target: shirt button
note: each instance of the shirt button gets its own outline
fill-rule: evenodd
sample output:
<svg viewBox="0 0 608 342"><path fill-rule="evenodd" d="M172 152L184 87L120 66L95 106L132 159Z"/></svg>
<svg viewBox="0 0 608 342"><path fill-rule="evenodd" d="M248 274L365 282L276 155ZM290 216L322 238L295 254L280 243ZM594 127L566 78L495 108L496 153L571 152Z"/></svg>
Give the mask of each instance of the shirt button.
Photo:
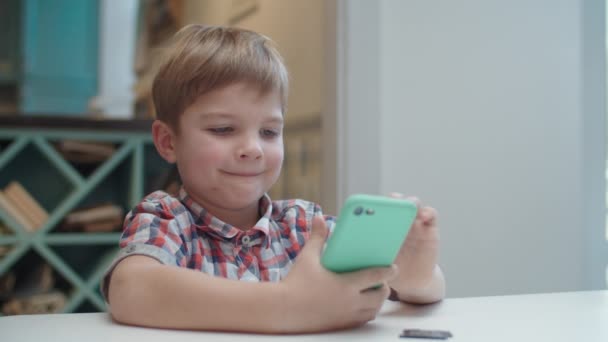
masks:
<svg viewBox="0 0 608 342"><path fill-rule="evenodd" d="M247 235L246 235L242 237L241 241L243 245L248 245L250 242L250 237Z"/></svg>

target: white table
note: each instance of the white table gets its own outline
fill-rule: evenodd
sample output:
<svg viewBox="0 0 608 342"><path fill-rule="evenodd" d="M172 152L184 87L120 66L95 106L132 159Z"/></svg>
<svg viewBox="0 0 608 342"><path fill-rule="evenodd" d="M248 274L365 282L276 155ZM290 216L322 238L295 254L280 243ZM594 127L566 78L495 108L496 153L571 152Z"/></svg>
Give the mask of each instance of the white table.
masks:
<svg viewBox="0 0 608 342"><path fill-rule="evenodd" d="M0 318L0 342L72 342L113 342L118 341L141 342L159 342L176 341L180 342L235 341L412 341L422 342L431 340L398 338L402 329L409 328L449 330L453 335L449 342L465 341L469 342L486 341L499 342L508 341L587 342L608 342L608 291L581 292L447 299L440 303L426 306L413 306L390 302L386 303L377 319L358 329L325 334L278 336L200 332L194 331L176 331L125 326L112 322L106 313L14 316Z"/></svg>

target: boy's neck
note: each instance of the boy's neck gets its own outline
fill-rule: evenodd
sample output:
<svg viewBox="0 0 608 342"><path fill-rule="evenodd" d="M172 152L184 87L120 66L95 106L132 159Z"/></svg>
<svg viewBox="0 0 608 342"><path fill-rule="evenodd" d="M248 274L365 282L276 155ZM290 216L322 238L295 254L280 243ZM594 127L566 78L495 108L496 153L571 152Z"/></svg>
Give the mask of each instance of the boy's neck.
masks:
<svg viewBox="0 0 608 342"><path fill-rule="evenodd" d="M209 213L224 222L244 231L251 229L260 219L259 205L260 201L259 200L250 206L249 207L234 209L221 207L194 197L190 193L189 195L192 199Z"/></svg>
<svg viewBox="0 0 608 342"><path fill-rule="evenodd" d="M255 208L246 208L233 210L229 209L223 209L219 208L211 210L211 208L205 207L208 211L208 212L222 221L231 225L241 230L246 231L250 229L256 225L260 218L258 207L256 204Z"/></svg>

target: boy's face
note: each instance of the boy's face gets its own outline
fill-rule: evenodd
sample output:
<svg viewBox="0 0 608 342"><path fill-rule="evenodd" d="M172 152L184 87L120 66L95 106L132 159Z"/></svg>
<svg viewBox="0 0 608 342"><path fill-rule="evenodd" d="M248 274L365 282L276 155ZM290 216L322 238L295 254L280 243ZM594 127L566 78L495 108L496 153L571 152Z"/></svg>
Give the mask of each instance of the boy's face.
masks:
<svg viewBox="0 0 608 342"><path fill-rule="evenodd" d="M213 207L231 210L257 206L259 200L275 182L279 176L284 155L282 134L283 128L283 118L279 93L275 91L264 94L254 87L243 83L238 83L201 95L195 102L186 109L180 119L180 133L175 138L175 157L184 186L190 196L201 205L208 208Z"/></svg>

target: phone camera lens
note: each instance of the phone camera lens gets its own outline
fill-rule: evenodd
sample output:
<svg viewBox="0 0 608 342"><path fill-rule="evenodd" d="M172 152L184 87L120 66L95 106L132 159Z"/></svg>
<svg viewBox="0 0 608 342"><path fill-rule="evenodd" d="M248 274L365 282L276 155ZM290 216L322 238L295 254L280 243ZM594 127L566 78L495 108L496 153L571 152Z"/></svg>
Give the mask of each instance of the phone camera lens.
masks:
<svg viewBox="0 0 608 342"><path fill-rule="evenodd" d="M366 214L369 215L373 215L375 212L373 209L369 208L366 210Z"/></svg>
<svg viewBox="0 0 608 342"><path fill-rule="evenodd" d="M358 216L362 214L364 210L363 207L359 207L361 206L354 208L354 214Z"/></svg>

